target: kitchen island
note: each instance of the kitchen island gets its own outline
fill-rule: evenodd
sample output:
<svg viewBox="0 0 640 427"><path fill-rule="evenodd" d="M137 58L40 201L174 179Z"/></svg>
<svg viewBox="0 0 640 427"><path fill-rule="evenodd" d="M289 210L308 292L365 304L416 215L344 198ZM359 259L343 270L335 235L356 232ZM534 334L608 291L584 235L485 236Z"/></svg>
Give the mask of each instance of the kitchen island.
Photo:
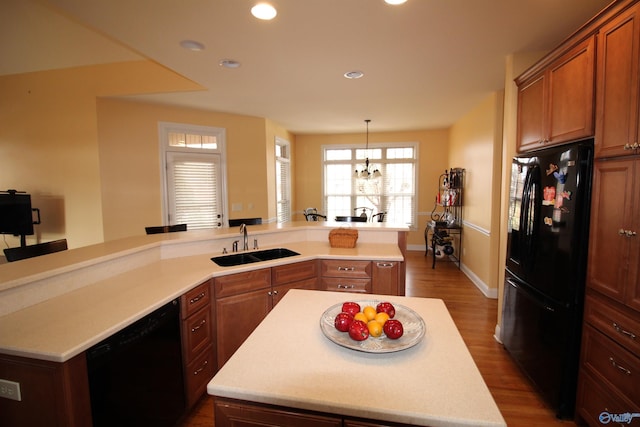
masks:
<svg viewBox="0 0 640 427"><path fill-rule="evenodd" d="M214 397L216 427L227 427L229 417L252 423L267 417L276 425L338 425L356 425L364 419L375 426L376 422L428 426L507 426L442 300L375 295L364 295L302 290L291 290L272 311L209 383L206 391ZM335 304L350 300L371 300L386 300L410 308L421 316L426 326L424 338L416 345L401 351L381 354L357 351L337 345L324 336L319 324L325 310Z"/></svg>

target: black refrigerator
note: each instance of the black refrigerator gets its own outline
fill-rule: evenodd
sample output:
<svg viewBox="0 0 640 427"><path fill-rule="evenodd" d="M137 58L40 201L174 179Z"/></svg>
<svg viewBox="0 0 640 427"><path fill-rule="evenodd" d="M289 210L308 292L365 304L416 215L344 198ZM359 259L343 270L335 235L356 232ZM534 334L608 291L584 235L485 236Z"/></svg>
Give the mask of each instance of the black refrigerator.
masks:
<svg viewBox="0 0 640 427"><path fill-rule="evenodd" d="M529 378L559 418L571 418L574 413L584 295L588 244L591 180L593 161L593 140L585 140L524 155L513 159L511 177L506 268L502 314L501 339L506 349Z"/></svg>

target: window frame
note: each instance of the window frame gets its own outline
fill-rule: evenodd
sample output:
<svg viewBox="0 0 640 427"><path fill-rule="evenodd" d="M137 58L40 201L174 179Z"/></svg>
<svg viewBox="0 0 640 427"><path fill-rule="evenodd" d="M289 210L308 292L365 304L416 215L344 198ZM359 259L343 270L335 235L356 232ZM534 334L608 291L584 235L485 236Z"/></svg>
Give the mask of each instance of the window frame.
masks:
<svg viewBox="0 0 640 427"><path fill-rule="evenodd" d="M161 190L162 196L162 217L163 225L168 225L172 222L170 205L172 197L170 198L168 192L168 169L167 155L170 153L185 153L197 156L218 157L220 168L220 198L219 203L223 217L222 226L228 226L228 208L227 204L228 194L227 186L226 153L226 129L216 127L181 123L165 122L158 122L158 129L160 149ZM168 136L170 132L175 132L189 134L211 135L216 137L217 148L213 149L208 149L170 146Z"/></svg>
<svg viewBox="0 0 640 427"><path fill-rule="evenodd" d="M275 172L276 204L276 222L281 223L290 222L292 219L292 201L291 199L292 195L291 186L292 182L291 169L291 146L290 142L280 137L275 137L275 144L276 148L279 146L284 148L285 156L278 156L278 150L274 148L275 164ZM288 211L284 221L280 221L280 208L281 204L278 198L281 194L278 194L278 172L280 164L286 164L287 176L284 190L283 192L285 197L283 199L288 202Z"/></svg>
<svg viewBox="0 0 640 427"><path fill-rule="evenodd" d="M413 187L411 220L411 224L402 224L408 226L412 229L418 229L419 181L419 143L415 142L381 142L383 143L368 144L369 153L375 150L382 150L381 158L372 158L370 155L370 164L384 164L381 169L385 169L387 165L401 163L412 163L414 172L413 181ZM365 152L365 156L367 155L361 143L347 144L321 145L322 181L322 197L323 211L328 217L333 216L328 209L328 198L326 188L326 166L329 164L347 164L351 165L351 169L355 171L356 166L364 165L364 158L356 157L358 152ZM396 149L399 148L413 148L413 158L391 159L387 159L387 149ZM352 157L348 160L327 160L327 150L343 150L347 149L352 151ZM351 209L357 208L357 193L353 185L349 196L351 200ZM383 191L382 197L386 198L390 196ZM382 171L383 177L380 179L384 180L385 171ZM352 211L349 215L358 215ZM367 212L369 217L371 212Z"/></svg>

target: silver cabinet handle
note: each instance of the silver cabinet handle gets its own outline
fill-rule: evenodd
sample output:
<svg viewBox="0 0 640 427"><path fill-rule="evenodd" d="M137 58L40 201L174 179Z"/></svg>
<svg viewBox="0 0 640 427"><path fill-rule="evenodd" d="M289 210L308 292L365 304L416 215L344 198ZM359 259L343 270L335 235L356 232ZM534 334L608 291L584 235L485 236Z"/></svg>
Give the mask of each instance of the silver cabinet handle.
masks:
<svg viewBox="0 0 640 427"><path fill-rule="evenodd" d="M195 332L201 328L206 324L206 320L204 318L199 325L193 327L191 330L192 333Z"/></svg>
<svg viewBox="0 0 640 427"><path fill-rule="evenodd" d="M618 234L621 236L632 237L636 236L638 234L634 231L630 230L626 230L621 228L621 229L618 230Z"/></svg>
<svg viewBox="0 0 640 427"><path fill-rule="evenodd" d="M627 375L631 375L631 371L628 369L618 364L613 358L614 357L609 357L609 362L616 368Z"/></svg>
<svg viewBox="0 0 640 427"><path fill-rule="evenodd" d="M196 303L197 302L201 299L205 297L206 295L206 293L204 292L200 294L191 299L190 299L189 303L192 304Z"/></svg>
<svg viewBox="0 0 640 427"><path fill-rule="evenodd" d="M634 142L633 144L626 143L623 148L625 149L623 150L635 150L639 148L640 146L640 145L638 142Z"/></svg>
<svg viewBox="0 0 640 427"><path fill-rule="evenodd" d="M626 330L622 328L615 322L614 323L613 321L612 326L618 333L628 336L630 339L634 340L636 339L636 335L633 333Z"/></svg>
<svg viewBox="0 0 640 427"><path fill-rule="evenodd" d="M355 288L355 285L351 284L352 285L344 284L338 284L337 287L339 289L351 289Z"/></svg>
<svg viewBox="0 0 640 427"><path fill-rule="evenodd" d="M389 268L394 266L394 264L392 263L379 263L381 262L377 263L377 266L381 268Z"/></svg>
<svg viewBox="0 0 640 427"><path fill-rule="evenodd" d="M342 267L340 266L336 268L338 269L336 270L341 271L355 271L355 267Z"/></svg>

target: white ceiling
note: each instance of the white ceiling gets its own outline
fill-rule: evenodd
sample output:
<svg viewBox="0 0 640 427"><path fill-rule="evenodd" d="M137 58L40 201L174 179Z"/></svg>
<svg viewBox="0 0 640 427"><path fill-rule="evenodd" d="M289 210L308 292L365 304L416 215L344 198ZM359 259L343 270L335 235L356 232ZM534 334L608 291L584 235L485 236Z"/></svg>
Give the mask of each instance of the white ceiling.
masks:
<svg viewBox="0 0 640 427"><path fill-rule="evenodd" d="M389 6L382 0L272 0L279 14L272 22L258 21L248 11L258 0L1 0L0 5L0 75L148 58L202 85L206 90L186 93L137 96L138 99L269 118L295 133L362 132L365 119L371 119L371 132L436 128L449 126L489 94L504 87L505 57L511 53L550 50L608 4L610 0L409 0L402 6ZM199 41L206 48L199 52L184 50L178 43L186 39ZM219 60L228 58L241 62L241 67L233 70L219 67ZM355 70L364 72L363 79L345 80L343 73Z"/></svg>

